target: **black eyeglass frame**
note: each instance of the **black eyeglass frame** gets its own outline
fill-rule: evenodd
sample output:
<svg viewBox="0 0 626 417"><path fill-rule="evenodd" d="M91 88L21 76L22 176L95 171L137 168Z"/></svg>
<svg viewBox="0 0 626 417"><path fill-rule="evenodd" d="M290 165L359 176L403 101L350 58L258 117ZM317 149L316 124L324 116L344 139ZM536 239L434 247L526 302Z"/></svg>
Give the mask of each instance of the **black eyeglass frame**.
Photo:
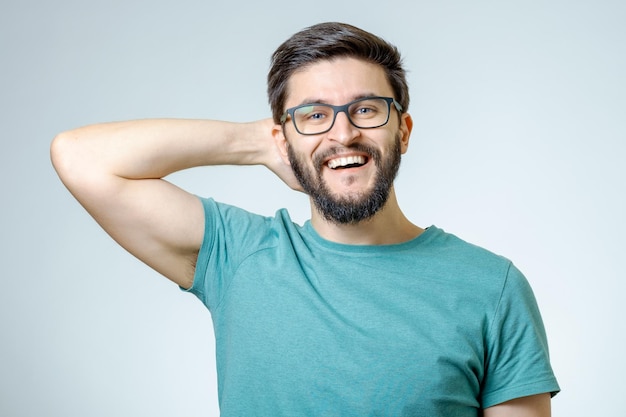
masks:
<svg viewBox="0 0 626 417"><path fill-rule="evenodd" d="M402 113L403 108L393 97L372 96L363 97L343 105L336 106L325 103L306 103L287 109L280 118L280 122L283 126L287 121L287 117L290 116L293 123L294 127L299 134L311 136L323 134L331 130L336 120L337 115L342 112L346 114L347 118L352 125L360 129L370 129L382 127L389 122L391 111L391 106L392 102L398 112ZM294 112L299 109L305 107L315 106L316 105L321 105L333 109L333 118L329 127L321 132L311 133L304 133L299 130L295 121ZM386 121L376 126L362 127L357 125L350 116L349 111L349 107L356 103L367 100L371 100L374 99L382 99L387 103L388 109Z"/></svg>

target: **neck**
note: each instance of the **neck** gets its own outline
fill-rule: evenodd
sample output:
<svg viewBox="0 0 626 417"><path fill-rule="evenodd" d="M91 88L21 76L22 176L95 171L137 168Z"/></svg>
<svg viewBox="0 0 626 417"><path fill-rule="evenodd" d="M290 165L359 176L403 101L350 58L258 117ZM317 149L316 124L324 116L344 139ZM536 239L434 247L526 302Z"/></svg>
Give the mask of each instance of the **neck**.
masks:
<svg viewBox="0 0 626 417"><path fill-rule="evenodd" d="M324 218L312 204L312 212L311 223L318 234L325 239L338 243L360 245L385 245L405 242L415 238L422 233L423 229L410 222L402 212L397 201L393 187L388 199L383 208L369 219L353 224L338 224Z"/></svg>

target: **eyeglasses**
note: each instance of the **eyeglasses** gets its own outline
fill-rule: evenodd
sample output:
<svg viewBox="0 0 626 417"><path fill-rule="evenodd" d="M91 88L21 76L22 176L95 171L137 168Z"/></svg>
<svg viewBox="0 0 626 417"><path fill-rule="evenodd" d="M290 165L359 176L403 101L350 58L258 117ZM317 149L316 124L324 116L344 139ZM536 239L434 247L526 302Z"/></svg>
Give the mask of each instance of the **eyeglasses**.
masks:
<svg viewBox="0 0 626 417"><path fill-rule="evenodd" d="M386 97L366 97L351 102L344 105L335 106L321 103L308 103L287 109L281 117L280 122L284 125L290 115L297 132L303 135L314 135L326 133L332 128L336 119L338 113L344 112L352 125L358 128L367 129L381 127L387 124L389 120L391 104L393 103L398 112L402 112L402 107L394 98Z"/></svg>

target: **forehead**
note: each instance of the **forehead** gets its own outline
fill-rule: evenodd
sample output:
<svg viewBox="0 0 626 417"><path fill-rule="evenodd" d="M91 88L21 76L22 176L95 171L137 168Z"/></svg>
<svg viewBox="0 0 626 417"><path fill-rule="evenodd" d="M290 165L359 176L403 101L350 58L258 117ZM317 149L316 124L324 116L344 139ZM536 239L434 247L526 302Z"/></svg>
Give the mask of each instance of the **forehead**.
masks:
<svg viewBox="0 0 626 417"><path fill-rule="evenodd" d="M384 70L380 65L354 58L345 58L319 61L309 65L295 72L290 78L288 84L288 92L285 103L287 108L309 102L323 102L333 104L342 104L366 95L393 96L393 92Z"/></svg>

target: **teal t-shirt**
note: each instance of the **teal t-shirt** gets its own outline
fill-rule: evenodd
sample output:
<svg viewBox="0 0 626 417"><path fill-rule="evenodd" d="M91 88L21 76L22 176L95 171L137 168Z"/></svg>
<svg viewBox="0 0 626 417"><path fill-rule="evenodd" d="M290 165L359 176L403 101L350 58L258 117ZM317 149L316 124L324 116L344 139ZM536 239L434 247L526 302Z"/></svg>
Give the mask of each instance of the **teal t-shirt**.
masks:
<svg viewBox="0 0 626 417"><path fill-rule="evenodd" d="M202 199L206 212L205 237L198 258L192 291L210 310L215 332L220 409L222 417L259 416L415 416L476 417L481 409L518 397L560 390L550 365L544 329L533 293L526 280L511 262L432 226L414 240L396 245L358 246L333 243L321 238L307 221L302 227L293 223L284 209L277 212L275 217L264 217L208 199Z"/></svg>

